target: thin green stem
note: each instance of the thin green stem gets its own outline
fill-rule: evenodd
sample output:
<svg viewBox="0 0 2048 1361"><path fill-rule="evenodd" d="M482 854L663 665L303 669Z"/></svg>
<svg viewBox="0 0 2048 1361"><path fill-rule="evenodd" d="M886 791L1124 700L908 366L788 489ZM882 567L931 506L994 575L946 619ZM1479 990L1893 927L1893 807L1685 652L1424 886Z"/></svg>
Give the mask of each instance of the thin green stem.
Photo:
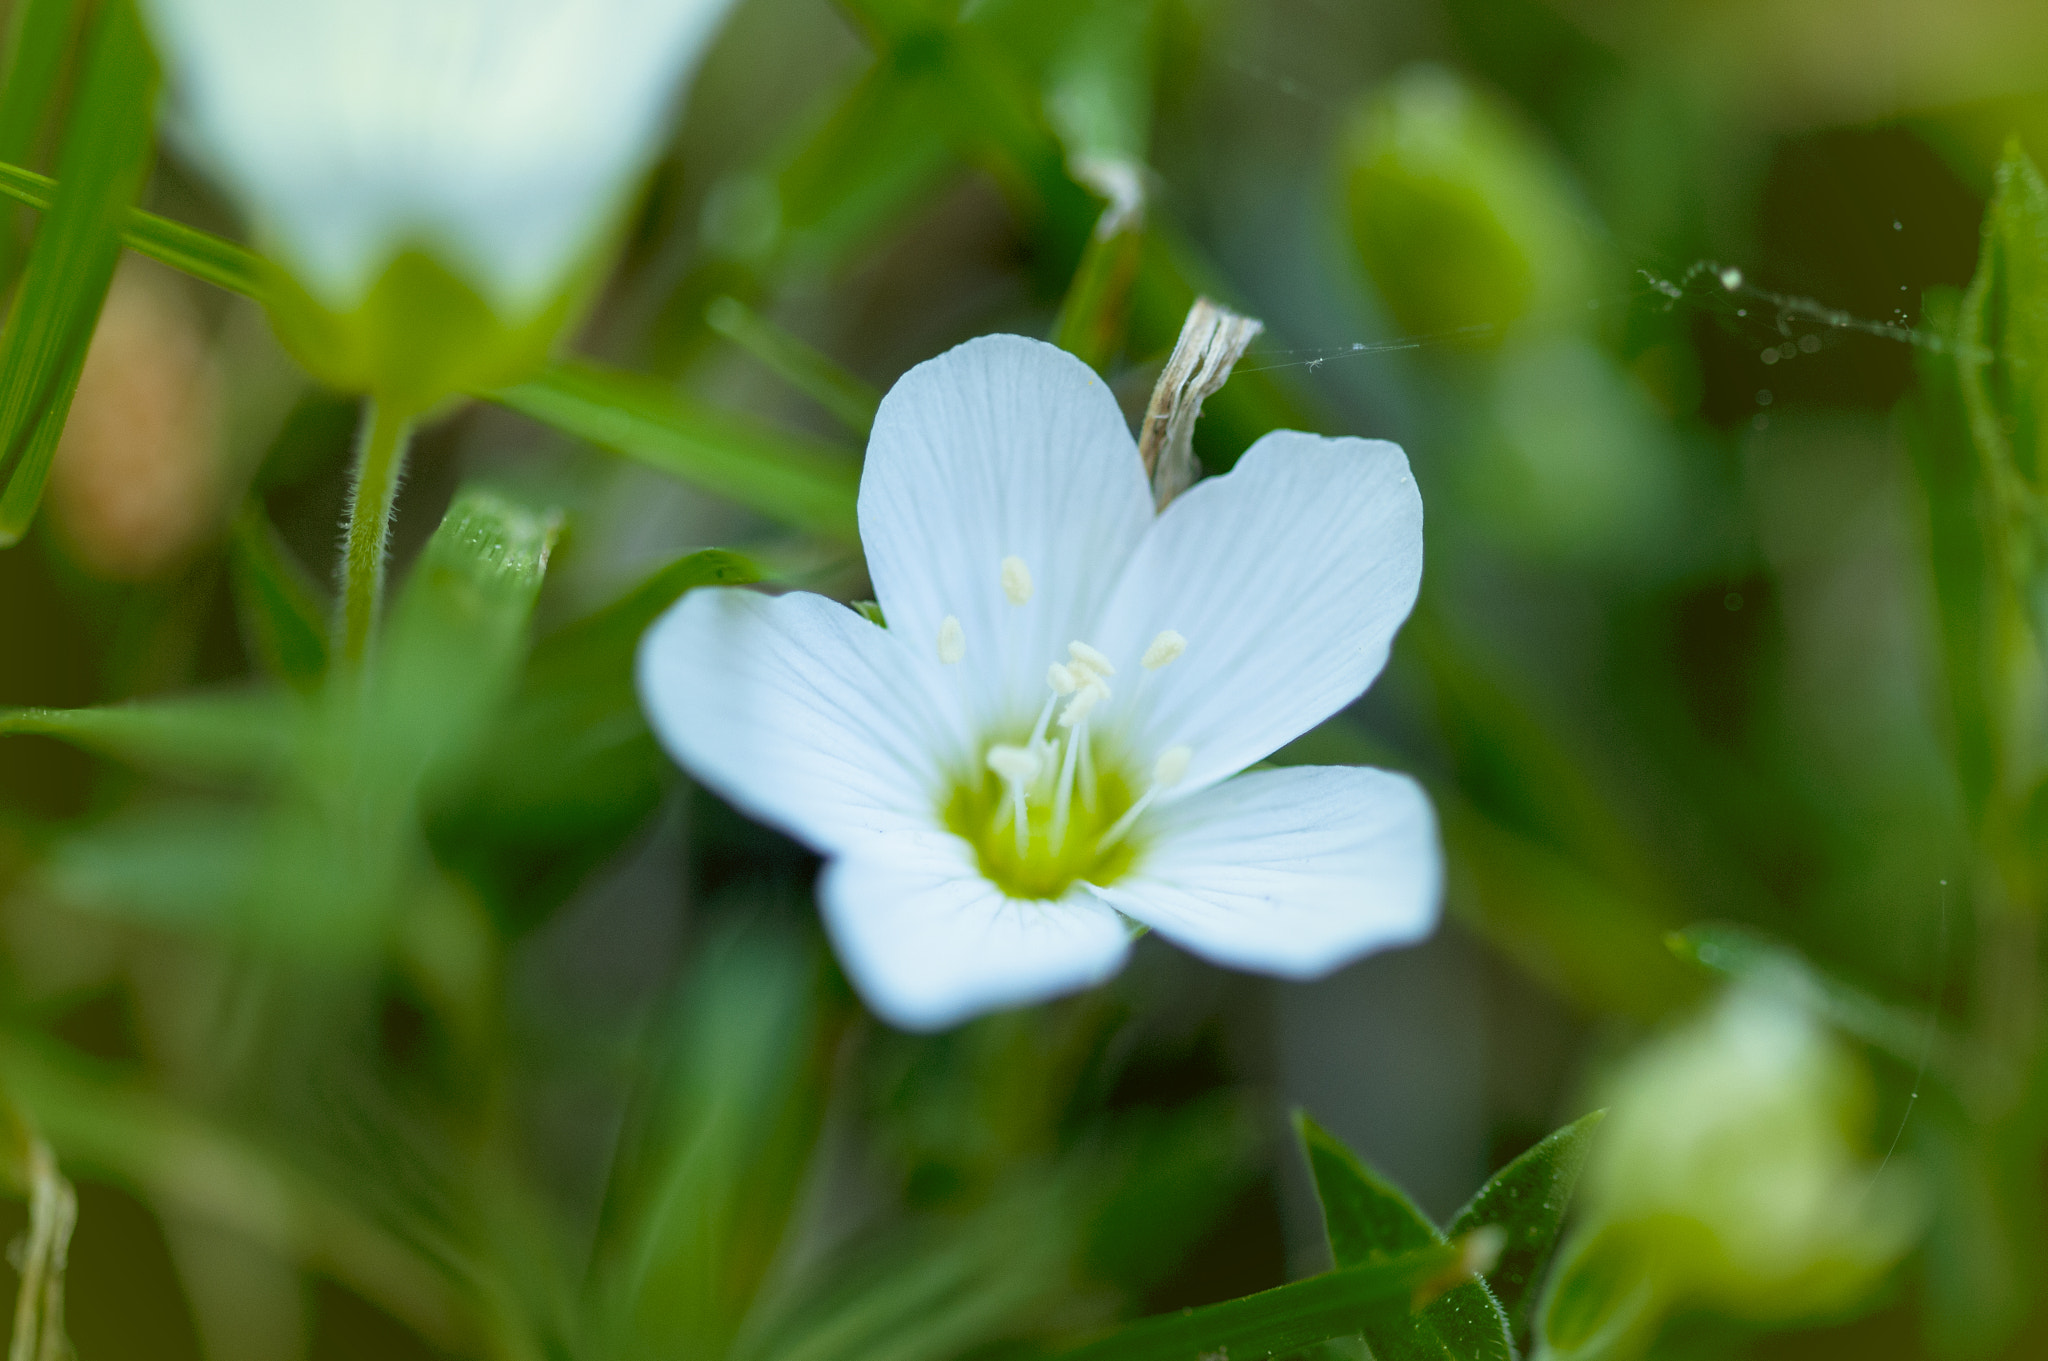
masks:
<svg viewBox="0 0 2048 1361"><path fill-rule="evenodd" d="M348 511L341 604L337 628L343 664L358 667L368 654L376 630L382 601L390 521L412 431L412 416L372 399L366 402Z"/></svg>

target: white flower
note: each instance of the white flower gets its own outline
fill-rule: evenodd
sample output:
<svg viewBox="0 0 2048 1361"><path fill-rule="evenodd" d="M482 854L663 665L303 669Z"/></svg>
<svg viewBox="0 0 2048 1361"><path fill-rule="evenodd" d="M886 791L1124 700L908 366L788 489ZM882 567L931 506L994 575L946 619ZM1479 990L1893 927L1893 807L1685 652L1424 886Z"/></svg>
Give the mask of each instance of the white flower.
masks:
<svg viewBox="0 0 2048 1361"><path fill-rule="evenodd" d="M731 0L144 0L145 12L180 99L179 113L197 153L219 174L306 287L326 305L348 311L400 249L421 245L451 264L509 321L546 306L654 154L678 85L695 64Z"/></svg>
<svg viewBox="0 0 2048 1361"><path fill-rule="evenodd" d="M1922 1221L1920 1190L1904 1164L1874 1165L1863 1156L1872 1111L1869 1078L1854 1056L1796 1003L1764 990L1737 987L1706 1014L1648 1046L1618 1073L1596 1153L1587 1173L1587 1221L1628 1236L1627 1258L1657 1278L1655 1288L1673 1300L1704 1304L1757 1320L1781 1320L1829 1312L1855 1303L1908 1248Z"/></svg>
<svg viewBox="0 0 2048 1361"><path fill-rule="evenodd" d="M1434 926L1442 871L1427 797L1406 777L1358 767L1242 770L1352 701L1377 674L1417 592L1422 561L1420 500L1401 449L1389 443L1278 432L1259 440L1229 474L1198 484L1156 517L1135 445L1108 388L1081 362L1040 341L993 335L912 369L881 405L858 498L861 531L885 629L818 595L696 590L651 629L639 653L640 694L660 737L686 767L744 810L799 837L830 859L819 886L823 918L851 977L875 1011L901 1026L924 1029L1096 983L1121 967L1135 919L1210 961L1292 977L1316 976L1372 949L1419 938Z"/></svg>

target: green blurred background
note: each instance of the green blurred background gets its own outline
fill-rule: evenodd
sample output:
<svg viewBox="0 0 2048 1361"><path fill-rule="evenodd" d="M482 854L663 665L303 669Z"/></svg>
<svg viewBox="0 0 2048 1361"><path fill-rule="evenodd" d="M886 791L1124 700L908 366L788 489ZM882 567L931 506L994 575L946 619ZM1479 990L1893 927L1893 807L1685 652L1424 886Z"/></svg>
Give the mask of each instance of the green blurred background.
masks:
<svg viewBox="0 0 2048 1361"><path fill-rule="evenodd" d="M470 404L424 430L398 510L394 578L403 580L460 489L487 488L533 536L561 527L538 597L496 642L504 674L434 701L451 661L425 646L421 687L453 733L365 824L377 860L322 819L328 755L253 756L304 670L265 625L264 590L328 590L357 408L299 377L254 305L130 255L114 282L35 531L0 557L0 706L78 706L196 694L226 698L163 751L115 738L0 737L0 1085L80 1185L67 1314L80 1357L680 1356L925 1358L1021 1354L1107 1319L1240 1295L1325 1266L1315 1205L1283 1117L1301 1104L1441 1217L1540 1135L1604 1100L1617 1063L1720 986L1668 933L1707 920L1749 925L1811 962L1796 987L1850 1034L1853 1140L1914 1178L1924 1207L1915 1248L1847 1305L1679 1311L1658 1356L2022 1358L2043 1355L2041 909L2038 664L1983 663L1994 505L1956 371L1979 361L1957 319L2006 139L2048 156L2048 11L2016 1L992 0L745 0L713 50L576 353L637 373L692 433L617 456L496 405ZM1422 601L1373 692L1278 759L1386 763L1424 778L1442 817L1451 889L1436 939L1302 986L1221 973L1151 941L1102 993L917 1039L865 1020L824 950L808 897L816 861L687 784L639 726L625 666L636 627L686 583L764 576L853 599L866 593L857 544L718 459L792 458L845 485L873 395L919 359L991 330L1060 338L1099 367L1136 414L1197 291L1267 325L1196 434L1212 471L1276 426L1400 440L1424 489L1430 554ZM238 240L242 225L167 147L143 204ZM2012 347L1993 366L2017 478L2033 486L2028 358ZM69 63L10 155L49 171L73 82ZM1109 183L1139 187L1137 217L1100 231ZM34 218L12 209L4 266L16 270ZM436 635L425 585L394 616Z"/></svg>

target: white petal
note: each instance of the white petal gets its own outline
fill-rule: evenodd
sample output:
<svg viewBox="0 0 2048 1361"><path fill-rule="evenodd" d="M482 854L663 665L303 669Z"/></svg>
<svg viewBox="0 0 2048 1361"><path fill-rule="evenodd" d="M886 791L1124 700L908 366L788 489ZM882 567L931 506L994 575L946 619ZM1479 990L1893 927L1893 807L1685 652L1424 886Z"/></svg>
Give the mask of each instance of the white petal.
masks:
<svg viewBox="0 0 2048 1361"><path fill-rule="evenodd" d="M676 96L731 0L145 0L144 9L169 71L187 138L316 294L336 307L351 307L397 249L412 243L434 248L474 281L510 320L545 306L654 155Z"/></svg>
<svg viewBox="0 0 2048 1361"><path fill-rule="evenodd" d="M1422 569L1422 506L1404 454L1392 443L1280 431L1258 440L1229 474L1200 482L1168 507L1132 556L1097 632L1119 667L1132 666L1162 630L1175 630L1187 640L1184 654L1146 680L1141 702L1114 713L1141 764L1172 745L1192 748L1192 764L1175 797L1184 797L1257 761L1357 698L1384 666L1393 636L1414 605Z"/></svg>
<svg viewBox="0 0 2048 1361"><path fill-rule="evenodd" d="M969 849L957 837L929 835L895 842L877 853L834 860L820 878L820 903L826 924L848 975L872 1010L893 1024L911 1030L936 1030L985 1012L1039 1001L1097 984L1120 970L1129 949L1129 928L1116 914L1079 889L1057 902L1010 900L974 870Z"/></svg>
<svg viewBox="0 0 2048 1361"><path fill-rule="evenodd" d="M1137 450L1109 387L1083 362L1044 342L1000 334L970 341L909 371L883 401L871 436L859 497L860 528L873 584L890 628L932 650L944 618L959 618L965 647L960 684L971 728L1002 721L1029 723L1046 694L1043 678L1048 664L1066 658L1068 643L1083 635L1125 561L1154 518ZM1028 601L1014 605L1004 588L1004 560L1015 557L1028 572L1032 587Z"/></svg>
<svg viewBox="0 0 2048 1361"><path fill-rule="evenodd" d="M930 706L898 640L849 609L813 594L774 596L723 587L692 591L649 630L639 649L637 676L643 706L661 742L692 774L744 810L827 853L851 850L937 827L941 779L937 754L947 747L930 725Z"/></svg>
<svg viewBox="0 0 2048 1361"><path fill-rule="evenodd" d="M1104 901L1213 963L1292 978L1317 977L1372 951L1422 939L1438 921L1443 862L1428 796L1408 777L1373 769L1328 767L1252 771L1156 811L1145 824L1143 848L1131 874L1096 892Z"/></svg>

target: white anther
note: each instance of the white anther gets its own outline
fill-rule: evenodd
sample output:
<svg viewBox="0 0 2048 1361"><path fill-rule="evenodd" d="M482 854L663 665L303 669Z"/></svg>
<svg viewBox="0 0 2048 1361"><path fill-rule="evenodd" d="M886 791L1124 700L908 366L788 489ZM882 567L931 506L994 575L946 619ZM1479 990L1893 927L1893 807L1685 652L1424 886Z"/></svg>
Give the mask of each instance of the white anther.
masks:
<svg viewBox="0 0 2048 1361"><path fill-rule="evenodd" d="M937 637L937 653L941 664L951 665L959 663L964 657L966 645L963 627L956 616L948 615L941 622Z"/></svg>
<svg viewBox="0 0 2048 1361"><path fill-rule="evenodd" d="M1002 559L1000 566L1000 578L1003 591L1010 603L1021 606L1032 598L1034 591L1033 579L1026 563L1019 557L1012 555Z"/></svg>
<svg viewBox="0 0 2048 1361"><path fill-rule="evenodd" d="M1148 670L1157 670L1176 660L1185 652L1187 645L1185 637L1173 629L1160 631L1147 647L1141 659L1141 665Z"/></svg>
<svg viewBox="0 0 2048 1361"><path fill-rule="evenodd" d="M988 768L1008 785L1025 785L1035 780L1040 773L1043 763L1040 752L1033 747L1004 744L991 745L985 758Z"/></svg>
<svg viewBox="0 0 2048 1361"><path fill-rule="evenodd" d="M1084 668L1105 679L1115 674L1115 669L1109 658L1098 650L1083 642L1077 640L1069 643L1069 651L1073 664L1078 668Z"/></svg>
<svg viewBox="0 0 2048 1361"><path fill-rule="evenodd" d="M1060 663L1056 662L1049 665L1046 682L1056 695L1064 696L1073 694L1080 687L1080 681L1071 669Z"/></svg>
<svg viewBox="0 0 2048 1361"><path fill-rule="evenodd" d="M1090 676L1088 680L1067 703L1058 720L1061 727L1070 729L1085 721L1094 707L1111 696L1111 691L1098 677Z"/></svg>

